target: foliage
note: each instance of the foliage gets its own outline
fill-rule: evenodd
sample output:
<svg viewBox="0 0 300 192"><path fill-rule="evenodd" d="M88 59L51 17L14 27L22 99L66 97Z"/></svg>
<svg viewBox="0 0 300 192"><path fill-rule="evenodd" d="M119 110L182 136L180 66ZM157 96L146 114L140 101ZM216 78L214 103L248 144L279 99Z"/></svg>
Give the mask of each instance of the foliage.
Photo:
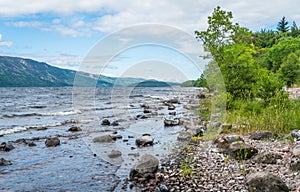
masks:
<svg viewBox="0 0 300 192"><path fill-rule="evenodd" d="M300 30L294 20L293 23L290 29L292 29L290 31L290 35L293 37L299 37L300 33Z"/></svg>
<svg viewBox="0 0 300 192"><path fill-rule="evenodd" d="M282 18L278 23L277 27L277 31L283 33L287 32L289 29L288 23L285 18L286 17L282 17Z"/></svg>
<svg viewBox="0 0 300 192"><path fill-rule="evenodd" d="M276 42L276 40L277 36L275 32L271 30L262 29L260 32L256 32L254 35L253 44L254 42L255 46L262 48L269 48L273 46Z"/></svg>
<svg viewBox="0 0 300 192"><path fill-rule="evenodd" d="M300 57L295 53L290 53L284 61L279 70L279 78L283 80L286 83L287 87L290 87L300 79ZM298 51L299 52L300 54L300 51Z"/></svg>

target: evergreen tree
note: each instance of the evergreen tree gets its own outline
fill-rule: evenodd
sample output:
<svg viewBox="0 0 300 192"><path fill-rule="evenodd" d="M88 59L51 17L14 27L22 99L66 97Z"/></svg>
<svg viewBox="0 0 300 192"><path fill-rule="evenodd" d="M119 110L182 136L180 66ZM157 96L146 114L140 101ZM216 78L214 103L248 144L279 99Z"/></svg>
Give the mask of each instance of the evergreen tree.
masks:
<svg viewBox="0 0 300 192"><path fill-rule="evenodd" d="M282 32L283 33L288 32L289 28L288 23L285 18L284 16L278 23L277 28L278 32Z"/></svg>
<svg viewBox="0 0 300 192"><path fill-rule="evenodd" d="M292 37L296 37L300 35L300 30L294 20L293 23L290 29L291 29L290 34Z"/></svg>

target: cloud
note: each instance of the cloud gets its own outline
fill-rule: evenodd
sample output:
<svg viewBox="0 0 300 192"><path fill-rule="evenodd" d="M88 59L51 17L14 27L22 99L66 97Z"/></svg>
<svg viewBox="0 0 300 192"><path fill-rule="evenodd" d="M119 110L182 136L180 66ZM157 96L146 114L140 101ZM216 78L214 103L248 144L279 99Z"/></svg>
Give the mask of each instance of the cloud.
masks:
<svg viewBox="0 0 300 192"><path fill-rule="evenodd" d="M5 46L9 47L13 45L13 42L9 41L2 41L2 34L0 34L0 46Z"/></svg>
<svg viewBox="0 0 300 192"><path fill-rule="evenodd" d="M235 0L231 1L211 0L188 0L183 3L181 0L163 0L154 2L149 0L139 1L125 0L121 1L117 0L92 0L88 1L78 0L37 0L2 0L0 3L0 16L14 18L18 18L30 15L43 14L49 14L55 15L59 18L71 18L63 23L63 25L58 25L54 23L48 23L43 25L54 25L44 29L60 32L63 35L74 37L83 36L89 36L99 31L107 33L116 31L122 28L138 24L153 23L165 24L177 27L192 34L194 30L205 30L207 17L212 13L214 7L219 5L228 11L232 11L236 22L253 30L257 30L266 27L274 26L282 16L286 16L290 21L294 20L300 22L300 8L298 0L268 0L264 1L260 0L246 1ZM40 24L33 21L28 23L20 22L14 25L24 26L35 25L36 28ZM77 18L78 15L88 15L88 18ZM73 17L79 21L74 21Z"/></svg>
<svg viewBox="0 0 300 192"><path fill-rule="evenodd" d="M5 22L5 25L9 26L20 27L34 27L32 28L41 27L43 24L41 22L35 21L28 21L30 22L22 21L19 21L15 22Z"/></svg>

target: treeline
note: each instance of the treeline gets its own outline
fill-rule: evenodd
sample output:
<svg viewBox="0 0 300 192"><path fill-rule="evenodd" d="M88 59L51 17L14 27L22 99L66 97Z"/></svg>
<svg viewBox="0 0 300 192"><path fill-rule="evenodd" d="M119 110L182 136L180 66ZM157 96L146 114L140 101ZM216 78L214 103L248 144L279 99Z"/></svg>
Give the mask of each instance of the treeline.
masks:
<svg viewBox="0 0 300 192"><path fill-rule="evenodd" d="M213 89L218 82L212 82L207 84L204 80L213 76L212 66L216 64L221 70L229 98L233 99L248 98L260 98L267 102L273 97L281 91L284 86L289 87L299 85L300 79L300 29L294 21L291 26L284 16L278 23L276 31L272 30L263 29L258 32L253 32L246 28L242 27L237 23L232 22L233 16L231 12L224 11L220 7L216 7L212 15L208 17L208 28L204 31L195 31L196 38L202 42L206 51L210 54L204 57L211 59L203 75L197 80L193 82L193 86L200 86L207 85L209 89Z"/></svg>

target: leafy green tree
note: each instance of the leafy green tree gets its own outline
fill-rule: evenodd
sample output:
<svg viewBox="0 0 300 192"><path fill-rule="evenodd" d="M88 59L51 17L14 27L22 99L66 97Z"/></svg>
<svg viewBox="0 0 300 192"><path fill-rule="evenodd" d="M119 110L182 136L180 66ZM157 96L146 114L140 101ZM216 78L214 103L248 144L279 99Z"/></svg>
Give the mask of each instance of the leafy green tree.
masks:
<svg viewBox="0 0 300 192"><path fill-rule="evenodd" d="M277 27L277 31L283 33L288 32L289 28L288 23L285 18L286 17L282 17L282 19L278 22Z"/></svg>
<svg viewBox="0 0 300 192"><path fill-rule="evenodd" d="M300 30L294 20L293 23L290 29L291 29L290 34L292 37L298 37L300 34Z"/></svg>
<svg viewBox="0 0 300 192"><path fill-rule="evenodd" d="M200 77L200 78L197 79L197 80L193 82L193 86L200 87L207 87L208 89L208 84L206 80L205 75L202 73Z"/></svg>
<svg viewBox="0 0 300 192"><path fill-rule="evenodd" d="M285 38L281 38L278 43L271 47L264 57L262 62L262 66L265 67L275 73L280 67L287 55L300 49L300 38L286 37Z"/></svg>
<svg viewBox="0 0 300 192"><path fill-rule="evenodd" d="M279 71L279 77L286 83L287 87L290 87L300 79L300 60L299 56L295 53L290 53L282 65ZM298 51L298 55L300 52L300 51Z"/></svg>
<svg viewBox="0 0 300 192"><path fill-rule="evenodd" d="M274 31L270 30L263 29L259 32L256 32L254 36L253 43L257 46L263 48L269 48L273 46L276 42L277 35Z"/></svg>

